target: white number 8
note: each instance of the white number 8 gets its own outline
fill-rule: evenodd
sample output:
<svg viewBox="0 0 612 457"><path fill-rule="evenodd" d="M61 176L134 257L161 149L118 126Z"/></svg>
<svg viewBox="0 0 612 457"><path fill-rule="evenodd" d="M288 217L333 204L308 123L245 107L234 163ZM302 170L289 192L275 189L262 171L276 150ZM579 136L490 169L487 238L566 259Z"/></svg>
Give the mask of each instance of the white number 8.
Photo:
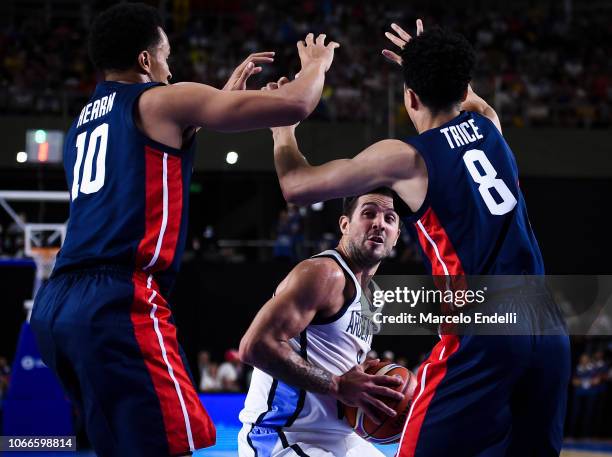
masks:
<svg viewBox="0 0 612 457"><path fill-rule="evenodd" d="M463 159L470 174L475 182L479 185L478 189L482 197L490 212L494 215L503 215L511 211L517 205L517 200L502 179L496 178L497 172L482 150L474 149L468 151L464 154ZM500 203L496 201L490 191L493 187L502 199ZM475 167L475 162L479 162L485 174L481 175L479 170Z"/></svg>
<svg viewBox="0 0 612 457"><path fill-rule="evenodd" d="M105 179L105 161L107 148L108 132L108 124L104 123L95 128L91 134L83 168L82 182L80 184L80 191L85 194L89 194L97 192L103 187ZM74 167L71 197L73 201L78 197L79 191L80 170L85 148L85 144L88 132L83 132L76 138L77 156ZM92 181L93 161L97 149L97 154L95 178Z"/></svg>

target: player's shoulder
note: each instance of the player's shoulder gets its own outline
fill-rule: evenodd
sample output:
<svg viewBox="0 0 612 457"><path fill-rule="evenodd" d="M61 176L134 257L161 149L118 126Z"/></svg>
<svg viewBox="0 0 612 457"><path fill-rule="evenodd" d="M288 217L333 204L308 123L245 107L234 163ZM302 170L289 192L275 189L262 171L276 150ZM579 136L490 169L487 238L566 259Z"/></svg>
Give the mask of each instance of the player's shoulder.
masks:
<svg viewBox="0 0 612 457"><path fill-rule="evenodd" d="M397 139L383 139L372 145L379 152L390 154L402 154L409 155L418 154L418 151L410 144L404 141Z"/></svg>
<svg viewBox="0 0 612 457"><path fill-rule="evenodd" d="M338 297L342 298L346 283L346 280L341 267L337 264L333 258L327 257L314 257L303 261L297 264L283 281L279 285L276 291L277 296L291 297L295 302L300 303L304 306L310 308L322 309L327 306L332 302L334 297Z"/></svg>
<svg viewBox="0 0 612 457"><path fill-rule="evenodd" d="M188 99L194 95L194 93L200 94L203 92L218 92L219 90L211 86L204 84L192 82L183 82L173 84L153 86L144 93L141 98L152 103L163 103L180 101L183 99Z"/></svg>
<svg viewBox="0 0 612 457"><path fill-rule="evenodd" d="M419 153L415 147L405 141L397 139L383 139L373 144L364 151L368 154L369 159L374 160L382 167L390 171L395 170L397 171L409 169L409 165L419 159Z"/></svg>
<svg viewBox="0 0 612 457"><path fill-rule="evenodd" d="M194 111L201 107L203 100L207 102L213 99L216 94L222 92L214 87L203 84L191 82L182 82L177 84L154 86L147 90L139 97L138 108L141 112L146 112L148 116L152 116L154 120L160 121L169 120L182 124L187 119L192 119Z"/></svg>
<svg viewBox="0 0 612 457"><path fill-rule="evenodd" d="M327 256L318 256L304 260L297 264L293 271L294 274L298 276L303 281L326 288L333 287L344 287L345 279L345 275L342 268L334 258Z"/></svg>
<svg viewBox="0 0 612 457"><path fill-rule="evenodd" d="M289 275L291 282L297 289L306 290L311 290L310 294L315 295L320 294L324 295L343 291L346 284L346 277L342 268L334 258L325 256L315 257L304 260L297 264Z"/></svg>

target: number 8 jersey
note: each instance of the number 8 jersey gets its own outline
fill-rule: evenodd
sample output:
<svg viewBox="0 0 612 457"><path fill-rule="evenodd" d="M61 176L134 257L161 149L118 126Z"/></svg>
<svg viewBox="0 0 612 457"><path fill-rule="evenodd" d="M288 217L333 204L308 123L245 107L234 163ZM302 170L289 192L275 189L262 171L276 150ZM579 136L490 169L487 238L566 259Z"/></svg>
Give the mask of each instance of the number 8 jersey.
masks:
<svg viewBox="0 0 612 457"><path fill-rule="evenodd" d="M136 125L134 113L139 96L146 90L161 84L157 83L131 84L106 81L97 85L94 94L70 128L64 146L64 164L68 187L71 194L70 213L66 238L56 261L55 271L100 265L117 265L143 270L154 275L162 288L170 286L178 269L185 241L188 211L188 195L196 140L180 150L156 142L145 136Z"/></svg>
<svg viewBox="0 0 612 457"><path fill-rule="evenodd" d="M496 275L544 274L543 262L539 247L529 222L526 206L519 185L517 165L512 152L500 132L490 120L474 112L461 112L461 114L442 126L427 131L406 141L416 149L424 159L428 174L428 187L426 197L420 209L405 221L414 224L427 265L433 275Z"/></svg>

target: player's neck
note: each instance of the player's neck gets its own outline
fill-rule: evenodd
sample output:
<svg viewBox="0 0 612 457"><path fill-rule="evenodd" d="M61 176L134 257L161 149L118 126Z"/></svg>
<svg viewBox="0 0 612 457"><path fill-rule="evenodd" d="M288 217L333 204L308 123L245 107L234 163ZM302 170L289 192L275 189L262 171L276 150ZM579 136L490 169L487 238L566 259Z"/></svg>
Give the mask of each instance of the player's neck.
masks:
<svg viewBox="0 0 612 457"><path fill-rule="evenodd" d="M435 115L429 113L423 116L422 118L415 120L415 127L418 133L420 134L431 129L433 129L445 124L453 119L459 115L460 111L458 109L454 109L447 112L441 112Z"/></svg>
<svg viewBox="0 0 612 457"><path fill-rule="evenodd" d="M151 82L151 78L146 74L139 73L131 70L127 71L113 71L105 72L105 81L109 81L125 83L131 84L144 83Z"/></svg>
<svg viewBox="0 0 612 457"><path fill-rule="evenodd" d="M380 261L374 265L367 265L360 259L350 255L349 250L341 242L336 249L341 255L363 289L366 289L373 276L374 276L380 264Z"/></svg>

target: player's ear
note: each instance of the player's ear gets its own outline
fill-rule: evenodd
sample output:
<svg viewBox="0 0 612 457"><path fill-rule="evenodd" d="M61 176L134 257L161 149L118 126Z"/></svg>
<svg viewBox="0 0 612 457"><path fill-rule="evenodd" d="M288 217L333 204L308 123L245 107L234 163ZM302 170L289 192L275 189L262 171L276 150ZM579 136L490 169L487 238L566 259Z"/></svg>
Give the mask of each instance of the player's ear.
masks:
<svg viewBox="0 0 612 457"><path fill-rule="evenodd" d="M422 105L418 96L413 90L408 88L407 91L408 102L411 109L417 111Z"/></svg>
<svg viewBox="0 0 612 457"><path fill-rule="evenodd" d="M463 94L461 102L462 101L463 103L466 99L468 95L469 87L466 87L466 88Z"/></svg>
<svg viewBox="0 0 612 457"><path fill-rule="evenodd" d="M137 59L139 68L146 74L150 74L151 72L152 57L148 50L144 50L139 54Z"/></svg>
<svg viewBox="0 0 612 457"><path fill-rule="evenodd" d="M343 215L339 217L339 224L341 232L344 235L348 234L350 220L347 216Z"/></svg>

